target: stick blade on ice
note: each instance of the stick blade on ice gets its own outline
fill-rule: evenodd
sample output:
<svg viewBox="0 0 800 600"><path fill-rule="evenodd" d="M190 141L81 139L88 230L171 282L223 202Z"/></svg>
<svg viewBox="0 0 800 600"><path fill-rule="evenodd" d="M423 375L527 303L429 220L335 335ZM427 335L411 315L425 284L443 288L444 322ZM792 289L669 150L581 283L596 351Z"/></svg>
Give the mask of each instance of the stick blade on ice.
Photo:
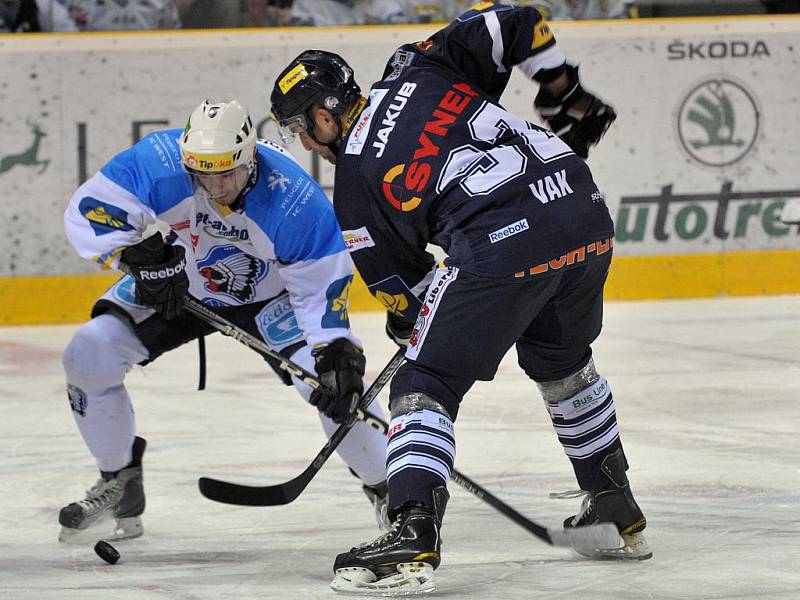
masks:
<svg viewBox="0 0 800 600"><path fill-rule="evenodd" d="M198 483L201 494L208 499L223 503L244 506L275 506L288 504L295 500L310 482L309 474L307 471L292 480L279 485L267 486L248 486L201 476Z"/></svg>

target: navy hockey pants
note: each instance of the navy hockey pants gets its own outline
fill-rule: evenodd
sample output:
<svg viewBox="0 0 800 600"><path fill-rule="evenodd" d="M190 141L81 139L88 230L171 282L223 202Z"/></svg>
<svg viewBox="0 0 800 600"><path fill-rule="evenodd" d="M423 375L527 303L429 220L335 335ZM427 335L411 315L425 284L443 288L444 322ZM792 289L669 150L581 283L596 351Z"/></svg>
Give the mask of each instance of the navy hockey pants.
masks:
<svg viewBox="0 0 800 600"><path fill-rule="evenodd" d="M603 308L603 289L613 253L609 252L564 270L519 280L504 280L482 278L454 268L440 269L427 291L407 355L408 360L392 379L390 398L394 399L409 392L423 392L440 402L455 421L463 397L476 380L492 380L501 360L512 345L516 345L519 364L531 379L542 382L559 380L581 369L591 358L591 344L601 332Z"/></svg>

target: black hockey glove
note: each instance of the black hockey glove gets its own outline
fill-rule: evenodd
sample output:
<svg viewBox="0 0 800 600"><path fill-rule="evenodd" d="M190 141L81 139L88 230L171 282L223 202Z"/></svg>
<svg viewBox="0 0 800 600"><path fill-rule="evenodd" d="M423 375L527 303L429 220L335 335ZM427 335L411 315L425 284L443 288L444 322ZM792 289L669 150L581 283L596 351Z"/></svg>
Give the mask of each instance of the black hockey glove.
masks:
<svg viewBox="0 0 800 600"><path fill-rule="evenodd" d="M320 411L337 423L342 423L353 413L363 392L363 382L366 360L362 351L346 338L339 338L315 352L316 370L324 387L313 391L308 401Z"/></svg>
<svg viewBox="0 0 800 600"><path fill-rule="evenodd" d="M566 72L569 82L566 88L556 96L541 87L534 101L534 106L538 113L548 124L551 130L571 148L575 153L583 158L587 158L590 145L596 145L616 118L616 114L612 107L606 104L582 87L578 75L578 67L566 64Z"/></svg>
<svg viewBox="0 0 800 600"><path fill-rule="evenodd" d="M389 338L393 341L400 347L405 347L409 345L413 330L415 324L405 321L393 313L387 311L387 317L385 330Z"/></svg>
<svg viewBox="0 0 800 600"><path fill-rule="evenodd" d="M189 288L189 281L185 269L186 265L185 250L182 246L165 244L159 232L135 245L127 247L122 253L121 260L125 268L135 279L135 299L138 304L151 307L168 319L174 318L181 311L183 299Z"/></svg>

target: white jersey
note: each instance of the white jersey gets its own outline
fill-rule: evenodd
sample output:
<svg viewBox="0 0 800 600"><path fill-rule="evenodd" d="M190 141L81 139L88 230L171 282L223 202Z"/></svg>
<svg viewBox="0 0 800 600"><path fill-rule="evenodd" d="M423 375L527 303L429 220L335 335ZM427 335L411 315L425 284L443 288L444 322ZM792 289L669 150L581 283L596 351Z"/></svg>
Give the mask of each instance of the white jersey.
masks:
<svg viewBox="0 0 800 600"><path fill-rule="evenodd" d="M79 31L153 30L153 29L179 29L181 25L177 7L172 0L55 0L66 8Z"/></svg>
<svg viewBox="0 0 800 600"><path fill-rule="evenodd" d="M274 299L288 291L289 303L306 342L312 347L344 336L360 346L360 342L349 331L348 296L354 269L331 204L320 188L285 150L267 141L257 143L258 177L245 194L241 211L233 211L216 203L203 193L194 193L190 176L183 170L178 142L182 129L157 131L112 159L74 193L65 214L65 230L69 241L82 257L109 268L118 268L122 250L142 240L144 230L158 219L169 226L185 249L191 294L210 306L236 306ZM133 300L132 280L118 287L112 300L127 310L137 322L146 317ZM272 311L288 311L279 305L272 306ZM279 318L277 313L262 318Z"/></svg>

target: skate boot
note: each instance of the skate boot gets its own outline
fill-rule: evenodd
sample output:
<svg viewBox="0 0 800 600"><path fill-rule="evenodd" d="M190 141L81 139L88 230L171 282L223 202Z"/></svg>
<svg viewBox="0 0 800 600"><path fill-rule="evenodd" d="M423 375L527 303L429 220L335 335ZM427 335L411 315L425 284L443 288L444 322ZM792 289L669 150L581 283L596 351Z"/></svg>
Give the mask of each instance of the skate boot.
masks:
<svg viewBox="0 0 800 600"><path fill-rule="evenodd" d="M143 527L140 516L145 509L145 497L143 488L142 457L147 443L142 437L136 437L133 446L133 458L128 466L116 472L101 472L101 478L87 491L85 499L70 504L61 509L58 520L62 527L59 537L60 542L78 541L88 528L112 518L116 519L116 526L112 534L102 537L107 540L115 540L139 537L143 534Z"/></svg>
<svg viewBox="0 0 800 600"><path fill-rule="evenodd" d="M388 485L385 481L374 486L363 485L362 489L372 504L375 511L375 516L379 529L383 532L387 532L391 530L392 524L388 516Z"/></svg>
<svg viewBox="0 0 800 600"><path fill-rule="evenodd" d="M613 522L617 527L625 545L616 549L601 549L589 550L576 548L576 552L584 556L597 559L622 559L645 560L652 557L652 552L642 532L646 526L646 520L632 494L626 474L624 457L621 449L609 455L604 459L601 468L612 484L612 489L596 492L579 491L553 495L554 497L565 498L583 496L582 504L578 514L566 519L563 524L565 528L577 527L604 522Z"/></svg>
<svg viewBox="0 0 800 600"><path fill-rule="evenodd" d="M355 594L366 594L390 596L419 594L432 591L436 587L432 572L440 565L441 529L442 519L449 495L445 486L433 489L433 508L421 503L407 503L397 509L391 531L377 538L374 542L365 544L338 555L334 565L335 579L330 585L334 591Z"/></svg>

